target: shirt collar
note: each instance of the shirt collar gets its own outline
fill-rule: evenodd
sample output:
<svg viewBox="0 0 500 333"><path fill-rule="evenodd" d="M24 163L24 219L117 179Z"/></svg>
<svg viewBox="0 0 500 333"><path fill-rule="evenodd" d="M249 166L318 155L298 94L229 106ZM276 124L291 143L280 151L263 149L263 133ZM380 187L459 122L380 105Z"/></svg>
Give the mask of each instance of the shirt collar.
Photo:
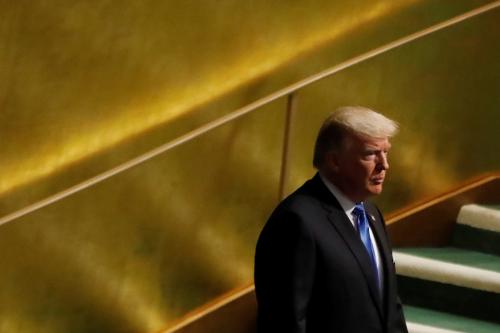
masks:
<svg viewBox="0 0 500 333"><path fill-rule="evenodd" d="M323 175L319 173L321 179L325 185L334 196L337 200L346 214L349 218L350 219L352 219L352 212L355 207L355 203L351 200L339 189Z"/></svg>

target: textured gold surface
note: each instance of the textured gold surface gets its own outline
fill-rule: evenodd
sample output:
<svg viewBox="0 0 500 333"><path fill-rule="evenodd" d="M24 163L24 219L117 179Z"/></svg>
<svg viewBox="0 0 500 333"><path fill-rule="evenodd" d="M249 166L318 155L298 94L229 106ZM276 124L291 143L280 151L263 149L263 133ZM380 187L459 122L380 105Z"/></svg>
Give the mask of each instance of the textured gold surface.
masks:
<svg viewBox="0 0 500 333"><path fill-rule="evenodd" d="M0 195L20 186L56 172L72 163L116 144L127 138L169 121L192 108L205 103L249 81L265 74L300 54L336 37L361 24L372 21L414 1L408 0L400 3L379 1L371 5L362 4L355 21L349 15L355 8L324 3L330 13L339 8L345 15L335 14L335 24L328 24L331 17L316 9L318 5L297 3L267 4L263 1L244 4L234 1L220 3L200 2L177 4L153 0L140 2L106 1L97 4L81 1L60 5L42 2L5 4L2 9L4 20L5 50L2 55L2 77L7 80L3 98L8 110L15 110L17 123L1 130L5 142L14 141L25 149L5 149L0 174L9 174L9 178L1 178Z"/></svg>
<svg viewBox="0 0 500 333"><path fill-rule="evenodd" d="M0 234L0 256L8 274L2 274L2 321L6 331L63 332L152 332L164 327L172 319L237 285L246 283L252 274L253 245L260 223L276 199L280 149L282 113L276 111L285 106L278 103L261 113L220 129L167 155L49 207L2 227ZM268 208L257 212L255 207Z"/></svg>
<svg viewBox="0 0 500 333"><path fill-rule="evenodd" d="M100 172L193 127L317 71L392 40L490 1L444 1L268 2L264 1L172 2L90 1L0 1L0 145L0 211L4 214ZM285 101L278 101L255 113L99 185L0 228L0 285L0 332L153 332L165 327L181 315L221 293L251 281L254 242L264 220L276 202ZM294 136L291 190L311 174L310 160L313 138L322 118L340 104L365 104L395 117L402 125L402 133L393 142L391 177L381 204L388 210L441 189L475 173L499 168L497 129L498 125L500 56L497 40L500 18L497 10L355 67L299 93Z"/></svg>

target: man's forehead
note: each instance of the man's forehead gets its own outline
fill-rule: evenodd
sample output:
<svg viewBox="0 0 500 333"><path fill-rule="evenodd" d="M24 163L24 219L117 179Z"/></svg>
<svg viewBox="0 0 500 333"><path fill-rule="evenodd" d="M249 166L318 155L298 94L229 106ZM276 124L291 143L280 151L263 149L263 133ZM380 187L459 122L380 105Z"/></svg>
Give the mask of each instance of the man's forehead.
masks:
<svg viewBox="0 0 500 333"><path fill-rule="evenodd" d="M387 149L391 147L391 144L388 138L384 138L386 139L376 139L368 141L363 141L362 144L367 148L383 148Z"/></svg>
<svg viewBox="0 0 500 333"><path fill-rule="evenodd" d="M356 142L361 146L369 148L389 148L391 147L390 138L388 137L380 138L376 138L360 135L352 135L352 139Z"/></svg>

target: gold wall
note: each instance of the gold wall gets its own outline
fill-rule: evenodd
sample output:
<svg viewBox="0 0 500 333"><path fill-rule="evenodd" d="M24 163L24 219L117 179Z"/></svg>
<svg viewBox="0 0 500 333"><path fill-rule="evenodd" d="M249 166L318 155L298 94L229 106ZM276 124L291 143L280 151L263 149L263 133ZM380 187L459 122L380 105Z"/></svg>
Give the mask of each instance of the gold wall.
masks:
<svg viewBox="0 0 500 333"><path fill-rule="evenodd" d="M0 213L4 215L121 163L197 126L331 65L491 1L286 1L186 1L0 1L0 200ZM277 197L285 101L281 100L89 189L0 227L0 262L4 265L0 277L0 332L154 332L167 327L186 312L231 289L251 282L254 242ZM390 181L378 203L387 211L444 189L474 174L499 169L497 129L499 124L500 48L496 39L500 30L500 13L497 9L351 68L300 92L292 144L292 174L288 192L312 174L310 159L315 132L325 115L341 104L362 104L379 110L401 122L401 133L394 139Z"/></svg>

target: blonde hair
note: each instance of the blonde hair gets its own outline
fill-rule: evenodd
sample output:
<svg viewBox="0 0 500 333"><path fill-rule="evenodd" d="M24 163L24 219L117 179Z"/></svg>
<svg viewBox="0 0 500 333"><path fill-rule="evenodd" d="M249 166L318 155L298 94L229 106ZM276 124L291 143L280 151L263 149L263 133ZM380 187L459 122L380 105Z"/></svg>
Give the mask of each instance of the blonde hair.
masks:
<svg viewBox="0 0 500 333"><path fill-rule="evenodd" d="M383 115L368 108L359 106L345 106L339 108L329 116L325 120L319 131L316 141L314 150L313 165L318 169L323 163L324 157L327 152L334 150L338 150L341 146L344 138L348 132L358 135L374 138L389 138L395 135L398 131L399 126L396 122L388 118Z"/></svg>

